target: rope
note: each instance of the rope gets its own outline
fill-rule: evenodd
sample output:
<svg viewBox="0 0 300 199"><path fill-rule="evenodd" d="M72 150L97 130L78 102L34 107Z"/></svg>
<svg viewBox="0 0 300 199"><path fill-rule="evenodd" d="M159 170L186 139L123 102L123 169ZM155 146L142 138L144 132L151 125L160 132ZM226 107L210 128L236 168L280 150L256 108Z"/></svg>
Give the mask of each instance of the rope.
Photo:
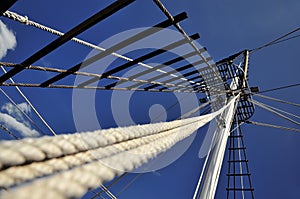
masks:
<svg viewBox="0 0 300 199"><path fill-rule="evenodd" d="M286 85L288 86L283 86L275 88L265 90L258 92L260 93L264 93L274 91L280 90L293 87L297 87L300 86L300 83L295 83L297 84Z"/></svg>
<svg viewBox="0 0 300 199"><path fill-rule="evenodd" d="M141 177L143 173L140 173L131 181L127 184L116 194L117 196L121 194L124 191L133 183L140 177ZM108 185L105 187L108 189L110 188L117 183L123 178L127 175L128 175L128 173L124 173L113 181ZM102 190L98 192L92 191L94 193L93 197L90 198L93 199L100 196L101 197L102 197L101 195L106 191L102 189ZM177 120L182 119L188 118L188 117L194 113L194 112L192 114L190 110L190 112L185 114L184 116L177 118ZM155 117L154 121L157 121L155 120L163 114L161 113L156 117ZM166 109L167 113L173 106L173 105ZM204 107L203 105L207 105L210 103L208 102L204 104L200 106L201 108ZM191 110L194 111L196 112L201 109L198 107L195 108L198 110ZM183 100L184 97L179 100L179 101Z"/></svg>
<svg viewBox="0 0 300 199"><path fill-rule="evenodd" d="M263 98L271 100L278 102L280 102L286 104L292 105L295 106L300 107L300 104L295 103L286 101L279 99L263 95L257 93L253 93L253 95L258 96L262 98Z"/></svg>
<svg viewBox="0 0 300 199"><path fill-rule="evenodd" d="M32 198L77 198L81 196L89 189L97 187L99 183L104 183L125 172L131 171L157 156L173 146L178 142L188 137L196 130L210 121L225 110L226 106L221 109L213 113L183 120L179 120L168 122L102 130L91 132L62 135L51 137L47 136L39 138L28 138L17 141L4 141L0 142L0 163L1 169L0 176L0 187L11 188L8 192L2 192L2 198L25 198L29 196ZM114 169L106 165L118 165L118 170Z"/></svg>
<svg viewBox="0 0 300 199"><path fill-rule="evenodd" d="M3 13L3 16L13 20L18 21L21 23L34 27L58 36L63 36L64 34L64 33L40 24L36 22L29 20L27 16L22 16L14 12L9 11L5 11L7 12ZM105 51L105 49L77 38L72 38L71 40L75 42L86 46L100 51ZM127 58L117 54L112 54L115 56L119 56L119 58L125 59Z"/></svg>
<svg viewBox="0 0 300 199"><path fill-rule="evenodd" d="M18 21L21 23L37 28L59 36L63 36L65 34L59 31L33 21L29 20L27 16L22 16L14 12L9 11L5 11L7 12L3 13L3 16L13 20ZM108 49L103 48L85 41L74 37L71 40L79 44L84 45L86 46L102 52L106 51ZM117 53L113 52L111 55L125 60L130 62L134 61L134 59L121 55ZM141 62L137 63L137 64L143 67L150 69L154 68L154 67L144 63ZM161 73L167 73L166 71L159 69L158 70L154 70ZM172 73L171 77L178 77L177 75L173 74ZM188 81L185 78L184 78L179 78L185 81ZM200 52L198 48L196 48L197 53L198 51ZM203 57L206 62L206 58L202 56L202 59ZM191 81L189 81L187 82L194 83Z"/></svg>
<svg viewBox="0 0 300 199"><path fill-rule="evenodd" d="M50 158L56 158L98 148L112 145L118 142L123 142L129 140L143 137L172 129L198 121L198 118L191 118L186 120L179 120L168 123L161 123L142 125L136 127L134 126L117 129L98 130L93 132L81 133L70 135L60 135L53 137L44 136L44 137L38 139L28 138L21 140L18 142L11 142L9 141L1 143L0 148L1 148L0 161L0 170L9 166L15 166L25 164L34 161L43 161ZM11 152L16 153L19 158L5 155L11 153ZM23 149L29 147L31 148L30 152L26 151Z"/></svg>
<svg viewBox="0 0 300 199"><path fill-rule="evenodd" d="M50 85L46 87L43 87L39 84L21 83L2 83L1 86L9 86L13 87L17 86L22 87L32 87L49 88L53 88L72 89L87 89L106 90L110 90L129 91L139 91L158 92L168 92L189 93L195 93L199 91L189 90L184 90L172 89L166 90L156 89L152 89L146 90L142 88L136 88L118 87L114 87L108 88L104 86L85 86L83 87L75 85Z"/></svg>
<svg viewBox="0 0 300 199"><path fill-rule="evenodd" d="M272 106L265 104L264 103L265 106L272 109L282 113L286 114L290 116L292 116L296 118L300 119L300 116L296 115L291 113L278 108L276 108ZM260 103L262 104L261 101Z"/></svg>
<svg viewBox="0 0 300 199"><path fill-rule="evenodd" d="M15 182L14 179L19 180L21 176L26 181L25 177L36 178L40 176L34 176L35 173L42 174L40 170L51 171L55 172L60 171L57 175L47 177L16 189L6 195L7 198L19 198L19 196L28 196L34 189L36 194L47 193L53 189L57 190L67 198L81 196L87 189L98 185L99 181L102 182L110 180L122 172L114 170L111 168L107 167L100 161L95 160L91 153L87 152L88 154L81 154L80 159L76 157L70 156L62 157L63 160L56 160L53 162L41 163L42 165L31 164L26 167L23 166L18 173L19 168L12 168L4 170L1 178L6 184L1 186L6 187L8 182ZM131 143L138 142L137 140L129 141L130 143L120 144L116 146L112 146L108 148L101 148L97 153L97 158L103 158L109 151L117 150L121 147L121 152L114 155L112 154L102 160L109 163L114 164L118 163L119 166L125 170L133 170L148 160L154 158L159 153L165 150L166 147L171 147L178 141L193 133L194 131L199 125L194 123L194 125L189 125L182 128L175 129L175 132L184 130L188 134L184 135L175 136L171 134L167 136L166 133L174 133L174 130L168 131L162 135L157 135L162 137L158 140L150 138L158 136L153 135L149 138L151 142L141 143L142 145L130 150ZM128 152L136 154L145 153L145 155L138 158L129 156ZM56 168L59 167L68 169L73 168L70 170L63 171ZM39 172L35 171L29 167L34 167L39 168ZM49 164L55 167L49 168ZM64 185L68 184L68 188L64 187ZM12 175L7 178L8 174ZM74 193L73 189L77 189ZM61 163L66 163L65 165Z"/></svg>
<svg viewBox="0 0 300 199"><path fill-rule="evenodd" d="M282 118L291 122L299 126L300 126L300 123L280 113L269 107L267 106L269 105L266 105L260 102L258 102L254 100L252 100L254 104L255 104L261 107L261 108L265 108L264 109L269 111L277 115Z"/></svg>
<svg viewBox="0 0 300 199"><path fill-rule="evenodd" d="M270 43L269 41L268 43L258 47L251 50L250 49L250 53L253 53L258 51L262 49L273 45L279 43L283 41L282 39L283 39L292 34L300 30L300 27L297 28L279 37L274 40L273 39Z"/></svg>
<svg viewBox="0 0 300 199"><path fill-rule="evenodd" d="M91 77L96 77L100 79L103 78L103 75L101 74L92 73L75 71L69 71L64 69L60 69L48 67L36 66L29 66L25 68L34 70L45 71L60 73L65 73L67 72L75 75L79 75ZM128 81L132 82L136 82L146 84L156 84L163 85L169 87L188 88L192 88L189 86L177 85L175 84L159 82L146 80L134 79L129 78L125 77L121 77L110 75L109 76L105 76L105 78L109 79L113 79L121 81L125 81L128 82ZM19 65L19 64L3 62L0 62L0 65L4 66L13 67L18 67Z"/></svg>
<svg viewBox="0 0 300 199"><path fill-rule="evenodd" d="M246 123L260 126L269 127L279 129L285 130L289 131L300 132L300 129L293 128L287 127L276 125L266 123L251 121L247 121Z"/></svg>
<svg viewBox="0 0 300 199"><path fill-rule="evenodd" d="M177 119L177 120L182 119L188 118L191 115L207 105L209 105L210 102L207 102L207 103L200 105L202 106L197 107L194 109L190 111L182 116L178 118ZM141 177L143 173L140 173L131 181L127 184L116 194L117 196L121 194L124 191L133 183L140 177ZM117 178L112 182L108 185L105 187L109 189L110 188L115 184L117 183L129 173L125 173L123 174ZM102 197L101 194L102 194L106 191L102 189L102 190L98 192L92 191L94 194L92 198L90 199L93 199L100 196ZM156 117L155 118L154 120L155 122L157 118L161 116L162 113L161 113ZM167 109L167 113L173 106L173 105L168 108ZM184 97L179 100L179 101L183 100ZM204 114L206 114L205 112Z"/></svg>
<svg viewBox="0 0 300 199"><path fill-rule="evenodd" d="M289 37L285 39L283 39L274 43L273 44L273 45L276 44L287 41L293 39L300 37L300 34L294 36L290 37Z"/></svg>
<svg viewBox="0 0 300 199"><path fill-rule="evenodd" d="M55 172L60 172L65 171L69 169L79 167L83 164L87 162L92 162L118 154L124 151L129 151L137 148L143 145L149 144L152 142L159 141L164 136L168 136L172 133L174 133L174 129L160 134L161 133L148 136L142 138L138 138L104 147L99 147L99 148L83 152L79 152L74 155L72 154L64 156L60 158L56 158L54 162L52 159L41 162L37 162L17 167L11 167L1 172L1 175L5 177L3 177L3 181L0 186L5 187L11 187L27 181L33 180L34 178L38 178L51 175ZM65 165L65 163L69 163L69 165ZM175 128L176 132L179 129Z"/></svg>

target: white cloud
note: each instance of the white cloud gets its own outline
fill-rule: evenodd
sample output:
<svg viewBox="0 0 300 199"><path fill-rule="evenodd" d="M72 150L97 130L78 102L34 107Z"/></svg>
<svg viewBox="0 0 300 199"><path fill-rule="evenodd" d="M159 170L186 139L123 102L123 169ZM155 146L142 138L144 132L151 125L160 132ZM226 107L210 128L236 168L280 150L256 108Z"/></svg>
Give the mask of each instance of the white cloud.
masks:
<svg viewBox="0 0 300 199"><path fill-rule="evenodd" d="M24 118L22 113L12 104L10 103L6 103L1 107L2 113L0 113L0 122L5 123L6 127L10 129L13 129L20 133L25 137L31 137L38 136L39 134L36 130L32 129L28 121ZM21 109L24 113L29 114L31 113L31 109L29 105L24 102L16 105Z"/></svg>
<svg viewBox="0 0 300 199"><path fill-rule="evenodd" d="M5 124L8 129L13 129L17 131L23 135L25 137L34 137L39 135L39 133L37 131L26 126L25 124L18 121L16 119L9 115L4 113L0 113L0 122L6 123Z"/></svg>
<svg viewBox="0 0 300 199"><path fill-rule="evenodd" d="M0 59L2 59L6 54L8 50L12 50L15 48L17 41L16 43L16 38L13 32L9 30L5 24L0 20Z"/></svg>
<svg viewBox="0 0 300 199"><path fill-rule="evenodd" d="M23 114L19 111L17 107L11 103L5 103L1 108L2 111L6 112L13 117L18 121L24 123L26 126L30 126L31 125L27 122L29 121L24 120ZM22 110L24 113L29 114L31 113L31 109L29 105L25 102L18 104L17 105L21 111Z"/></svg>

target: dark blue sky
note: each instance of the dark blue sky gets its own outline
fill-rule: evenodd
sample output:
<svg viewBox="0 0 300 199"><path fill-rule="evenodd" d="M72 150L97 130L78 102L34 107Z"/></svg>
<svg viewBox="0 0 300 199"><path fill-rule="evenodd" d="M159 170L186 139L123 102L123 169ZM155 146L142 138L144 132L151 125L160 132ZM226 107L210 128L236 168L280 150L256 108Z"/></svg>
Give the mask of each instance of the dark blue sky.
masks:
<svg viewBox="0 0 300 199"><path fill-rule="evenodd" d="M182 27L190 34L198 32L202 37L197 41L207 48L209 53L216 61L242 50L254 48L272 40L300 26L300 0L291 0L239 1L235 0L199 1L195 0L187 1L172 0L174 1L162 1L173 15L186 11L190 17L181 23ZM300 176L300 163L299 158L300 134L286 131L248 125L243 126L252 179L256 198L299 198ZM121 194L119 198L191 198L201 169L202 161L198 159L198 152L205 133L206 127L200 130L193 144L189 149L179 160L167 167L154 173L143 174L134 184ZM299 82L299 66L300 38L275 45L250 55L249 82L251 86L258 86L262 90ZM55 1L29 1L19 0L10 10L27 16L31 19L61 31L65 32L112 2L107 0L99 1ZM131 5L82 34L79 37L95 44L102 42L109 37L126 30L153 25L166 19L150 0L138 0ZM24 92L57 133L68 133L76 131L72 114L72 90L42 89L23 88ZM1 20L15 33L17 40L17 45L14 51L9 51L2 61L19 63L57 37L32 27L25 26L2 17ZM67 68L85 59L91 49L69 42L35 64L60 68ZM177 98L172 94L158 94L140 93L133 96L131 103L137 106L132 109L131 115L135 122L140 123L150 122L148 108L155 104L159 104L166 108L176 102ZM100 91L97 97L96 110L102 127L107 128L115 125L110 108L111 91ZM292 127L298 127L257 107L255 114L252 120ZM296 87L266 94L270 96L293 102L300 103L299 88ZM37 72L32 73L25 72L15 77L15 81L29 80L35 84L53 75L49 73L41 74ZM268 101L255 97L258 100L299 115L300 109L294 107ZM223 170L216 198L225 198L226 175ZM130 174L124 181L112 188L112 193L117 193L136 175ZM14 89L4 88L18 103L24 102ZM179 107L177 106L167 114L168 120L178 117ZM1 95L1 106L7 102ZM70 77L67 81L74 81ZM183 100L182 103L190 103Z"/></svg>

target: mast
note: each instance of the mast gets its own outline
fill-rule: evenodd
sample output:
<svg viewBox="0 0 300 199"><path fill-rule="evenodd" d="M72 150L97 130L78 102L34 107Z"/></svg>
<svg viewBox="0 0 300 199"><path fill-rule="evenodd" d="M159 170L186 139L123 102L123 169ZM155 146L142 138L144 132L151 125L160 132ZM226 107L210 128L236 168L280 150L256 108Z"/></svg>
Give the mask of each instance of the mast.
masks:
<svg viewBox="0 0 300 199"><path fill-rule="evenodd" d="M219 179L219 177L223 162L228 138L234 135L229 136L234 128L239 128L240 124L250 118L254 112L254 107L251 101L250 89L248 87L247 80L249 51L245 50L220 61L216 65L217 70L219 71L224 83L226 89L225 100L226 105L230 100L236 96L240 96L236 100L220 117L216 122L217 126L207 155L204 164L196 189L194 193L193 199L210 199L214 198ZM229 173L227 178L230 178L233 174ZM226 191L232 191L229 186ZM234 172L234 175L241 175ZM252 184L251 186L251 191L253 191ZM233 191L238 191L238 189L234 189ZM228 160L232 162L236 160ZM249 174L248 170L247 174Z"/></svg>

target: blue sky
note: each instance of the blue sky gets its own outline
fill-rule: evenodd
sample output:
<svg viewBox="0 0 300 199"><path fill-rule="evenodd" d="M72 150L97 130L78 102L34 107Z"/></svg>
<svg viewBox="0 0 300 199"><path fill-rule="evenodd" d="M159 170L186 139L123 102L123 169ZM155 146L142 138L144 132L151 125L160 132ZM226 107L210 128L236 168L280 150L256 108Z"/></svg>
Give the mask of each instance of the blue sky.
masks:
<svg viewBox="0 0 300 199"><path fill-rule="evenodd" d="M183 1L176 0L172 1L162 1L173 15L186 11L190 17L181 23L182 27L190 34L198 32L202 37L197 41L203 46L207 47L209 53L216 61L242 50L254 48L298 27L300 23L300 2L296 0L267 0L263 1L255 0L249 2L233 0L205 1ZM298 158L300 142L300 135L297 133L249 125L243 127L252 179L256 198L299 198L300 174L300 162ZM199 160L197 155L206 130L204 126L199 132L191 147L180 159L164 169L141 176L134 184L121 194L120 198L153 198L191 198L200 172L203 160ZM295 39L259 51L250 56L249 82L251 86L258 86L262 90L290 84L298 83L299 79L298 55L300 51L300 39ZM31 19L61 31L65 32L101 9L113 2L108 0L100 1L45 1L34 1L30 3L20 0L10 10L27 16ZM138 0L113 16L78 36L92 43L98 44L113 35L130 29L153 25L165 19L164 15L156 8L152 1ZM76 131L72 113L72 90L66 90L30 88L21 88L24 92L57 133L68 133ZM1 21L16 35L17 43L15 49L9 51L2 61L19 63L38 50L53 40L56 36L1 17ZM68 68L85 59L91 49L70 42L38 61L36 65L48 66L60 68ZM131 110L131 115L136 123L148 123L151 119L148 115L148 109L154 104L159 104L166 108L173 104L178 99L172 94L159 94L139 93L134 95L131 103L137 106ZM101 91L97 96L96 110L103 128L111 127L116 125L110 109L111 91ZM298 127L257 107L255 114L252 120L292 127ZM299 88L298 87L265 94L270 96L298 103L300 102ZM29 80L33 82L39 82L53 75L49 73L29 73L25 71L15 77L15 81ZM299 108L283 105L255 97L258 100L299 115ZM226 165L218 189L216 198L224 198L226 193L225 188L227 179L225 175ZM131 174L119 184L112 188L112 193L118 193L135 175ZM25 102L14 89L8 88L2 88L18 103ZM175 106L167 115L168 120L176 118L179 112L179 107ZM1 108L7 101L4 97L0 96ZM41 126L41 122L32 114L34 119ZM146 52L134 52L135 56ZM188 99L181 102L188 105ZM66 81L70 82L75 79L70 78ZM10 137L2 135L6 140ZM42 127L46 133L46 128Z"/></svg>

